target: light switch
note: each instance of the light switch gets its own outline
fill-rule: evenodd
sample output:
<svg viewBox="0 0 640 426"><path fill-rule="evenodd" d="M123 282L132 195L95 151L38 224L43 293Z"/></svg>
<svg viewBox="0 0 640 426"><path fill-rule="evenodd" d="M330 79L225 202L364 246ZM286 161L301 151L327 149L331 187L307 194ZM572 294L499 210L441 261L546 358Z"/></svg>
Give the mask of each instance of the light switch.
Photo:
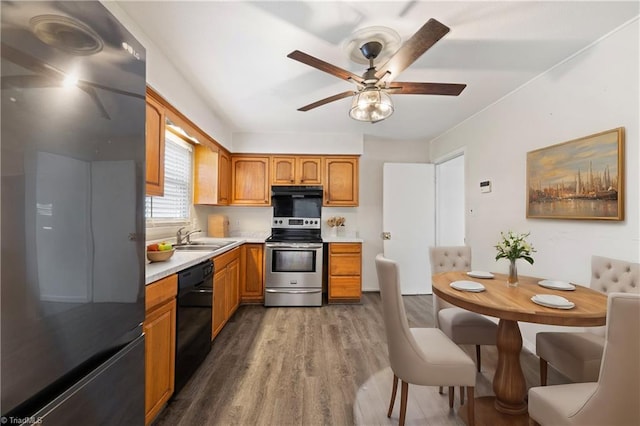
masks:
<svg viewBox="0 0 640 426"><path fill-rule="evenodd" d="M481 181L480 184L480 189L481 193L490 193L491 191L491 182L488 180L484 181Z"/></svg>

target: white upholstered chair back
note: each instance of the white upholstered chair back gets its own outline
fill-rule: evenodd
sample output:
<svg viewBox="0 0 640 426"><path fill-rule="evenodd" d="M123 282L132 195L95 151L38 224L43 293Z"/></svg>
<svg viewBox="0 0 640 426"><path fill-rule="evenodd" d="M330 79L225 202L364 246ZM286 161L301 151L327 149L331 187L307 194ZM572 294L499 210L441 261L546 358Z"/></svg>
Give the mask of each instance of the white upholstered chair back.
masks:
<svg viewBox="0 0 640 426"><path fill-rule="evenodd" d="M442 247L431 247L430 252L431 272L433 274L452 271L471 271L471 248L467 246L444 246ZM433 299L434 303L434 319L436 327L439 327L438 313L441 309L454 307L453 305L441 299L434 295Z"/></svg>
<svg viewBox="0 0 640 426"><path fill-rule="evenodd" d="M383 310L383 316L388 345L390 365L395 375L404 381L410 381L415 374L415 366L422 363L421 351L410 331L403 301L401 296L399 270L395 262L385 258L380 253L376 258L376 265L380 288Z"/></svg>
<svg viewBox="0 0 640 426"><path fill-rule="evenodd" d="M624 293L640 293L640 264L599 256L592 256L591 266L592 272L590 286L593 289L605 293L619 292ZM591 327L586 330L602 336L605 336L605 327Z"/></svg>
<svg viewBox="0 0 640 426"><path fill-rule="evenodd" d="M598 389L588 404L589 408L593 407L590 414L585 413L584 420L597 416L614 424L640 424L640 409L637 405L640 401L640 298L637 294L621 293L610 293L608 299L606 337L602 363L598 383ZM596 413L603 409L608 411L606 417Z"/></svg>
<svg viewBox="0 0 640 426"><path fill-rule="evenodd" d="M598 382L538 387L531 388L529 392L529 410L530 418L543 425L578 425L582 426L619 425L640 425L640 409L638 405L640 398L640 305L640 294L614 293L608 294L607 329L604 349Z"/></svg>

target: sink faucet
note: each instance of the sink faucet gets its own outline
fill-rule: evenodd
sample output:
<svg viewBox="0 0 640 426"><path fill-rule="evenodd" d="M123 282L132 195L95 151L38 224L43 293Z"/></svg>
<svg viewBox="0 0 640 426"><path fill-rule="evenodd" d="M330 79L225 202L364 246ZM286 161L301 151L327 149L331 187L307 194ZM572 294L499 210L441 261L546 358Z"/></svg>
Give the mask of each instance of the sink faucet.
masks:
<svg viewBox="0 0 640 426"><path fill-rule="evenodd" d="M195 233L198 233L203 232L199 229L197 230L193 230L188 232L185 236L186 242L187 244L191 244L190 236Z"/></svg>
<svg viewBox="0 0 640 426"><path fill-rule="evenodd" d="M176 245L190 244L191 243L190 236L195 233L202 232L200 229L190 231L185 234L181 233L185 228L186 227L182 227L177 231L176 236ZM184 237L184 242L183 240Z"/></svg>
<svg viewBox="0 0 640 426"><path fill-rule="evenodd" d="M176 236L176 245L180 245L184 244L182 240L183 239L183 235L182 232L185 228L186 227L182 227L177 231Z"/></svg>

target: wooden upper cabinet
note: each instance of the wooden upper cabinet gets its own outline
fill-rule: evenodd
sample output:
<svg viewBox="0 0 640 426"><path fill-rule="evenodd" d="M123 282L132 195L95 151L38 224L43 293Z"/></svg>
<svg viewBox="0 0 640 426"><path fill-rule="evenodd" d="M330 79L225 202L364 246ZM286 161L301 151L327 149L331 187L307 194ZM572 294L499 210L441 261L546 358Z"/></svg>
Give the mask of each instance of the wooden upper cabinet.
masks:
<svg viewBox="0 0 640 426"><path fill-rule="evenodd" d="M273 156L271 160L272 175L271 184L274 185L322 185L322 157L292 156Z"/></svg>
<svg viewBox="0 0 640 426"><path fill-rule="evenodd" d="M266 206L270 205L269 156L234 156L231 157L231 170L232 182L231 203L235 205L257 205Z"/></svg>
<svg viewBox="0 0 640 426"><path fill-rule="evenodd" d="M194 159L194 204L207 205L229 205L230 177L230 158L228 154L222 150L216 150L203 145L196 145Z"/></svg>
<svg viewBox="0 0 640 426"><path fill-rule="evenodd" d="M322 157L298 157L296 163L297 182L303 185L322 185Z"/></svg>
<svg viewBox="0 0 640 426"><path fill-rule="evenodd" d="M146 100L146 195L161 196L164 194L164 156L165 134L165 109L161 104L151 97L147 95Z"/></svg>
<svg viewBox="0 0 640 426"><path fill-rule="evenodd" d="M358 180L359 174L358 157L325 157L324 192L323 206L358 206L359 189Z"/></svg>
<svg viewBox="0 0 640 426"><path fill-rule="evenodd" d="M271 183L274 185L293 185L295 182L295 157L291 156L274 156L271 163L272 171L272 178Z"/></svg>
<svg viewBox="0 0 640 426"><path fill-rule="evenodd" d="M218 162L218 205L228 205L230 202L231 180L231 159L229 154L225 151L221 150L219 153Z"/></svg>
<svg viewBox="0 0 640 426"><path fill-rule="evenodd" d="M202 204L209 205L218 203L218 185L219 153L206 146L200 145L196 145L194 151L194 204Z"/></svg>

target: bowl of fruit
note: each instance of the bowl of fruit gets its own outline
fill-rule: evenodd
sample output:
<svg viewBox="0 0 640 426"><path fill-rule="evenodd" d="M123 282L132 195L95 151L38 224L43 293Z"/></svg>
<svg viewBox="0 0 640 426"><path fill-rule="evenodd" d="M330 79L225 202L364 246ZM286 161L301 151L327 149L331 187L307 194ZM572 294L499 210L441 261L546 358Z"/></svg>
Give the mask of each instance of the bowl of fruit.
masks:
<svg viewBox="0 0 640 426"><path fill-rule="evenodd" d="M165 242L161 242L148 245L146 253L147 255L147 259L151 262L161 262L166 261L173 256L175 250L170 243Z"/></svg>

